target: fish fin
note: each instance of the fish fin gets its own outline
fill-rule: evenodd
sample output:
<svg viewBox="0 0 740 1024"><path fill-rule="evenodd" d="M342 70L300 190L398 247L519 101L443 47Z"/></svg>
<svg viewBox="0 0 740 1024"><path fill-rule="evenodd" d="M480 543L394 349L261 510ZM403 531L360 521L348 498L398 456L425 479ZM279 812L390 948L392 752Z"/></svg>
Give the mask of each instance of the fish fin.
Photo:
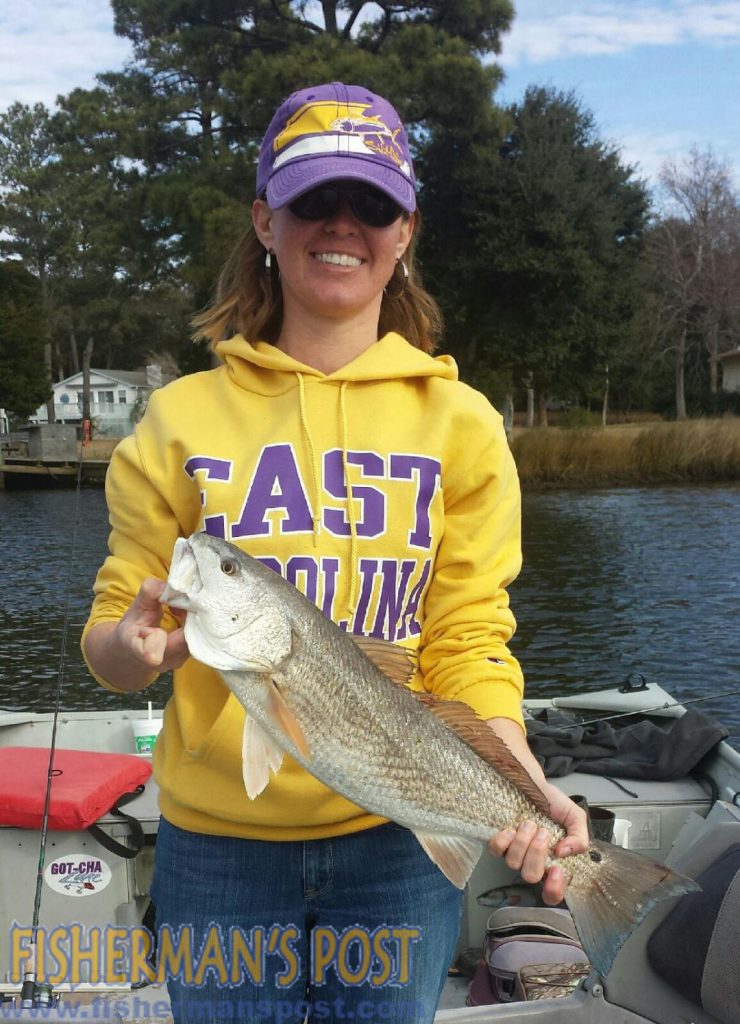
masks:
<svg viewBox="0 0 740 1024"><path fill-rule="evenodd" d="M590 853L601 857L601 866L579 886L572 880L566 891L565 898L585 951L592 965L602 978L606 978L617 954L628 937L660 901L687 893L701 890L696 882L649 858L610 843L594 840L590 846Z"/></svg>
<svg viewBox="0 0 740 1024"><path fill-rule="evenodd" d="M298 750L308 761L311 757L307 742L300 724L280 693L274 679L270 679L267 688L267 701L265 709L276 727L292 740Z"/></svg>
<svg viewBox="0 0 740 1024"><path fill-rule="evenodd" d="M365 655L394 683L408 684L416 671L418 660L416 653L386 640L380 638L348 634Z"/></svg>
<svg viewBox="0 0 740 1024"><path fill-rule="evenodd" d="M516 785L519 790L544 814L550 816L550 805L547 798L506 744L477 714L470 706L462 702L442 700L428 693L413 692L414 696L473 750L483 760Z"/></svg>
<svg viewBox="0 0 740 1024"><path fill-rule="evenodd" d="M464 888L482 852L483 846L481 841L454 835L416 831L413 832L426 853L453 885L460 889Z"/></svg>
<svg viewBox="0 0 740 1024"><path fill-rule="evenodd" d="M248 797L253 800L265 789L270 780L270 772L276 774L280 769L284 754L272 738L251 715L247 715L244 726L242 746L242 769L245 786Z"/></svg>

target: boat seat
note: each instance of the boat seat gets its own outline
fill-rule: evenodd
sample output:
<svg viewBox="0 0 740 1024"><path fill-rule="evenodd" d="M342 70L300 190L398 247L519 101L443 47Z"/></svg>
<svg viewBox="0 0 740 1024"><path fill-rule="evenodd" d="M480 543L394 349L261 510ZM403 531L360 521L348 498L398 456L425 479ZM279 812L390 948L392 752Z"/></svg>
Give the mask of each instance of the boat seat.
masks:
<svg viewBox="0 0 740 1024"><path fill-rule="evenodd" d="M707 828L671 866L676 870L704 883L703 891L659 904L621 949L605 983L605 994L608 1002L640 1014L657 1024L734 1024L740 1021L740 973L736 952L740 945L740 821L720 821ZM702 906L712 917L711 921L702 916Z"/></svg>

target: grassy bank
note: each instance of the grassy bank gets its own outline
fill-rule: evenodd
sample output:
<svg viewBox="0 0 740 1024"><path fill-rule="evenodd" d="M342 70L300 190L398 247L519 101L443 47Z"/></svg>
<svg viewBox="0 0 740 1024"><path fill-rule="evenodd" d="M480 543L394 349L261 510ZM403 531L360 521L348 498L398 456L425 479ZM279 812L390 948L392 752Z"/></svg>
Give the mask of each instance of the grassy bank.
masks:
<svg viewBox="0 0 740 1024"><path fill-rule="evenodd" d="M688 481L703 482L740 479L740 417L717 420L694 420L672 423L616 425L605 428L515 428L512 447L523 486L569 486L634 485ZM119 439L97 438L83 450L83 459L108 460Z"/></svg>
<svg viewBox="0 0 740 1024"><path fill-rule="evenodd" d="M512 447L522 483L526 486L574 486L635 485L677 482L705 482L740 479L740 418L717 420L694 420L645 426L621 426L585 429L547 428L515 431Z"/></svg>

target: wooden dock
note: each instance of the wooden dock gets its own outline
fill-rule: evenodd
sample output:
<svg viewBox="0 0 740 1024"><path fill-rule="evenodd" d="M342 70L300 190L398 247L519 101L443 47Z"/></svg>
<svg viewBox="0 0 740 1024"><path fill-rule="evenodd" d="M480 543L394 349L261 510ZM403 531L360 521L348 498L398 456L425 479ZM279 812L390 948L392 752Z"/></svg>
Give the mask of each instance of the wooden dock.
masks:
<svg viewBox="0 0 740 1024"><path fill-rule="evenodd" d="M0 488L16 489L39 487L74 487L80 470L84 485L103 485L111 454L120 439L97 438L85 444L73 438L62 448L32 446L24 437L7 435L0 438Z"/></svg>
<svg viewBox="0 0 740 1024"><path fill-rule="evenodd" d="M59 462L48 460L37 460L17 458L0 458L0 488L15 489L38 486L58 486L71 487L75 485L80 467L78 462ZM83 458L81 466L81 482L85 485L103 485L109 460Z"/></svg>

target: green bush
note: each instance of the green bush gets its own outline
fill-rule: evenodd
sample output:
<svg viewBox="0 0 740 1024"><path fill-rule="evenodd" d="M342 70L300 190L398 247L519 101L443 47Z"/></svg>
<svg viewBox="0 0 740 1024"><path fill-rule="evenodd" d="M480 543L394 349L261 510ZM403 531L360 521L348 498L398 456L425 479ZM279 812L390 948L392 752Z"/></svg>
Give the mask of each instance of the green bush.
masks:
<svg viewBox="0 0 740 1024"><path fill-rule="evenodd" d="M601 426L601 416L584 408L578 407L574 407L566 411L563 415L560 422L561 426L568 429L591 428Z"/></svg>

